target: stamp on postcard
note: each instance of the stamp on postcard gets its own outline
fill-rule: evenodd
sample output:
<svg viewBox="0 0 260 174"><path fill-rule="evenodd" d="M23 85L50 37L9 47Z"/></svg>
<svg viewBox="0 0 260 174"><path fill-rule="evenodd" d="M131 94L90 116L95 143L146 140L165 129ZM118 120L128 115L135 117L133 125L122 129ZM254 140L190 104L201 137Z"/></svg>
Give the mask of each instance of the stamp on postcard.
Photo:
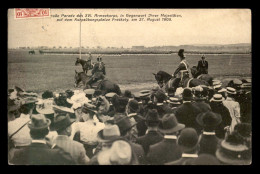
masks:
<svg viewBox="0 0 260 174"><path fill-rule="evenodd" d="M30 18L49 17L50 15L50 9L48 8L39 8L35 9L31 8L16 8L15 11L15 17L16 19L23 18Z"/></svg>

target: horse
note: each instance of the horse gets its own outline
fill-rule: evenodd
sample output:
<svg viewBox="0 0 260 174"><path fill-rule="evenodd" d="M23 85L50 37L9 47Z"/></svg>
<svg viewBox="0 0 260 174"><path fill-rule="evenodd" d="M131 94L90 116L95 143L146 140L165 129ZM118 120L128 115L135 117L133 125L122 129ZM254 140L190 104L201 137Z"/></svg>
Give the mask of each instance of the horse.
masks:
<svg viewBox="0 0 260 174"><path fill-rule="evenodd" d="M91 85L86 85L86 84L91 77L91 76L86 75L84 72L77 72L75 69L75 78L74 76L75 81L75 85L73 86L78 87L79 82L83 82L84 88L85 89L93 88L96 89L101 90L101 94L104 95L110 92L113 92L119 95L121 95L121 91L119 86L116 84L106 79L100 80L99 80L90 86ZM96 86L95 88L93 87Z"/></svg>
<svg viewBox="0 0 260 174"><path fill-rule="evenodd" d="M211 87L213 84L213 77L207 74L201 74L198 70L197 72L197 68L196 66L192 66L194 67L190 68L192 77L195 78L206 81L208 82Z"/></svg>
<svg viewBox="0 0 260 174"><path fill-rule="evenodd" d="M88 60L86 61L79 58L77 58L75 64L76 67L79 63L80 64L82 65L83 72L87 74L88 70L93 69L93 65L91 64L91 60Z"/></svg>
<svg viewBox="0 0 260 174"><path fill-rule="evenodd" d="M30 53L28 54L35 54L35 51L33 50L28 52Z"/></svg>
<svg viewBox="0 0 260 174"><path fill-rule="evenodd" d="M154 75L157 82L161 89L165 84L165 89L167 93L168 91L169 88L174 88L174 93L178 87L178 82L177 78L173 78L172 75L168 74L169 73L162 71L160 71L155 74L154 72L153 75ZM194 78L190 78L186 76L183 76L183 82L181 87L185 88L186 87L191 87L189 88L195 87L201 85L210 86L209 83L203 80L198 79Z"/></svg>

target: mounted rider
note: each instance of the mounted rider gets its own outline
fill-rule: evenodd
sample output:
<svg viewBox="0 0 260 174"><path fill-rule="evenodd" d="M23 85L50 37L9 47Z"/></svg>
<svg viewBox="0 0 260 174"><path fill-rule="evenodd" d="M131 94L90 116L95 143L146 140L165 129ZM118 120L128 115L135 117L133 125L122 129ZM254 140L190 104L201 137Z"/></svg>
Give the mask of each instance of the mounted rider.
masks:
<svg viewBox="0 0 260 174"><path fill-rule="evenodd" d="M174 83L173 85L176 89L178 86L182 86L184 76L185 77L189 77L189 65L185 58L184 51L184 49L180 49L178 53L178 57L179 56L181 61L178 67L175 71L173 75L174 78L176 78L173 83Z"/></svg>
<svg viewBox="0 0 260 174"><path fill-rule="evenodd" d="M97 57L97 61L94 65L92 72L92 76L88 82L85 84L89 84L90 85L95 82L101 79L104 79L104 77L106 74L105 68L105 64L102 62L102 58L99 56Z"/></svg>

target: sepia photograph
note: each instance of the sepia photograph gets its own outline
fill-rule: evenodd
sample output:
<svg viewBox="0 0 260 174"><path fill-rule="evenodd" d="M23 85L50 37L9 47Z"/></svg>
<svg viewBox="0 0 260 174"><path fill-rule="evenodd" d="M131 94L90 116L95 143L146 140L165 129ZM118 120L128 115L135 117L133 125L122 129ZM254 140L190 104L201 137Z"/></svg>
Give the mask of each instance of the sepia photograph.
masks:
<svg viewBox="0 0 260 174"><path fill-rule="evenodd" d="M8 8L7 43L8 114L7 118L8 146L7 152L9 165L218 165L252 165L252 15L251 9L222 8L166 9L88 8Z"/></svg>

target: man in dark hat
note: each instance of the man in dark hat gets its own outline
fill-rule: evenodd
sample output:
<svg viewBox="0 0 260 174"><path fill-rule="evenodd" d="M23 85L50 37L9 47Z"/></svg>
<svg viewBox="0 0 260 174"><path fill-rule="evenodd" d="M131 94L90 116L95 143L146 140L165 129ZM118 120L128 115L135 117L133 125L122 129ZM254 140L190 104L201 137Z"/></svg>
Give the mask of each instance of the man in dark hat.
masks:
<svg viewBox="0 0 260 174"><path fill-rule="evenodd" d="M178 138L177 143L179 147L180 147L182 151L182 155L180 159L170 162L166 163L166 165L186 165L186 163L188 160L198 158L198 149L199 151L198 136L196 130L192 128L184 128L181 132L179 137Z"/></svg>
<svg viewBox="0 0 260 174"><path fill-rule="evenodd" d="M199 108L202 112L206 112L211 110L210 106L209 104L205 102L205 99L202 94L203 94L203 90L204 90L201 86L197 86L193 88L194 99L193 102L194 100L193 104Z"/></svg>
<svg viewBox="0 0 260 174"><path fill-rule="evenodd" d="M126 107L128 103L128 99L127 97L123 97L115 95L116 96L113 96L111 101L113 105L115 112L114 117L116 118L118 116L124 115L125 117Z"/></svg>
<svg viewBox="0 0 260 174"><path fill-rule="evenodd" d="M42 99L44 99L53 98L54 96L52 91L48 90L47 90L45 91L44 91L42 95Z"/></svg>
<svg viewBox="0 0 260 174"><path fill-rule="evenodd" d="M197 130L199 134L200 130L200 129L197 123L196 122L196 116L200 113L202 112L199 108L192 103L192 99L193 97L191 89L187 88L185 88L182 95L183 97L183 104L178 107L175 111L175 115L178 121L183 124L187 127L191 127Z"/></svg>
<svg viewBox="0 0 260 174"><path fill-rule="evenodd" d="M157 106L156 108L158 112L160 118L164 117L162 116L165 115L167 113L173 113L173 111L168 105L165 101L167 100L167 96L166 95L163 91L159 90L154 94L154 99L153 103Z"/></svg>
<svg viewBox="0 0 260 174"><path fill-rule="evenodd" d="M136 139L136 143L142 145L143 148L146 155L148 153L150 145L151 145L155 144L159 142L163 139L163 135L158 131L158 126L160 122L159 116L157 110L155 109L151 109L153 110L149 110L146 116L145 121L146 124L148 128L147 129L147 133L143 136L139 137Z"/></svg>
<svg viewBox="0 0 260 174"><path fill-rule="evenodd" d="M224 99L221 94L215 94L211 100L210 101L210 106L212 110L212 112L220 114L222 118L222 122L221 123L215 131L216 132L216 136L221 139L224 139L226 131L226 129L229 129L229 127L231 124L232 119L230 115L230 113L227 107L226 108L223 104Z"/></svg>
<svg viewBox="0 0 260 174"><path fill-rule="evenodd" d="M198 63L197 68L198 74L208 74L208 63L205 59L205 55L202 55L200 62L199 60Z"/></svg>
<svg viewBox="0 0 260 174"><path fill-rule="evenodd" d="M179 65L175 71L173 75L174 79L175 78L177 79L173 82L173 86L176 90L178 87L180 82L181 84L182 82L182 80L184 76L190 77L189 76L189 65L185 58L184 51L184 49L180 49L178 53L178 57L179 56L181 61Z"/></svg>
<svg viewBox="0 0 260 174"><path fill-rule="evenodd" d="M185 127L185 125L178 123L178 122L174 114L166 114L162 119L162 127L159 127L159 131L163 133L164 135L164 139L160 142L150 146L150 149L147 155L147 160L149 164L156 165L162 165L167 162L174 161L180 158L182 153L180 148L178 147L176 142L177 140L177 133Z"/></svg>
<svg viewBox="0 0 260 174"><path fill-rule="evenodd" d="M63 115L58 115L55 117L54 124L56 130L58 134L59 135L55 138L54 143L55 144L61 148L66 152L68 152L76 163L76 164L83 165L88 163L89 159L86 155L86 152L82 144L76 141L70 139L69 136L71 135L71 131L72 131L71 125L74 121L73 119L72 121L67 113L66 117L63 113Z"/></svg>
<svg viewBox="0 0 260 174"><path fill-rule="evenodd" d="M207 111L209 112L202 113L197 116L196 120L198 123L203 129L203 131L199 138L199 142L200 146L199 154L204 154L204 153L213 155L214 157L215 155L215 153L220 142L220 140L217 136L216 138L215 130L219 125L222 121L222 119L220 115L212 112L211 111Z"/></svg>
<svg viewBox="0 0 260 174"><path fill-rule="evenodd" d="M75 164L75 163L71 156L66 152L61 149L57 146L54 145L51 147L46 144L45 136L47 135L49 131L48 128L50 124L50 120L45 118L45 116L41 114L37 114L39 115L33 115L31 119L31 122L28 123L28 127L30 128L30 133L32 140L31 145L25 148L15 152L13 159L9 162L12 164L23 165L71 165Z"/></svg>

